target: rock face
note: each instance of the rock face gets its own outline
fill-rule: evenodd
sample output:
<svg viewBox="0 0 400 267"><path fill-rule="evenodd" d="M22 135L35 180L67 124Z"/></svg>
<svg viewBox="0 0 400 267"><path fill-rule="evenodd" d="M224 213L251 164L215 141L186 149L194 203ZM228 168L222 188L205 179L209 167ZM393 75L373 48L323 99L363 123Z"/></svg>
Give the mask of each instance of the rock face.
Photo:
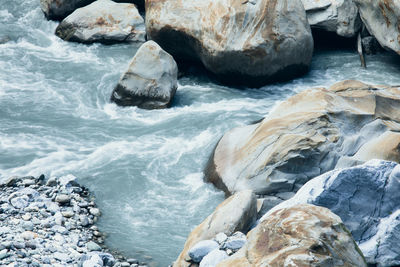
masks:
<svg viewBox="0 0 400 267"><path fill-rule="evenodd" d="M264 120L256 124L234 129L225 134L219 142L212 156L206 169L206 179L225 191L230 193L246 189L252 189L258 194L275 194L279 192L295 192L305 183L312 178L338 167L352 166L374 158L396 161L400 162L400 153L399 149L400 139L400 88L367 85L356 81L345 81L334 85L330 89L318 88L306 90L290 98L276 107Z"/></svg>
<svg viewBox="0 0 400 267"><path fill-rule="evenodd" d="M214 238L218 233L225 233L226 235L230 235L237 231L246 231L255 223L257 215L256 201L256 197L249 189L238 193L230 197L220 204L213 213L209 216L199 225L192 231L188 237L183 250L173 265L175 267L186 267L191 265L191 263L185 260L190 260L188 253L191 248L201 241Z"/></svg>
<svg viewBox="0 0 400 267"><path fill-rule="evenodd" d="M154 109L165 108L169 106L175 94L177 87L177 80L178 70L177 65L172 56L167 53L156 43L152 41L148 41L140 47L130 64L128 70L124 73L112 94L111 101L123 106L137 106L146 109Z"/></svg>
<svg viewBox="0 0 400 267"><path fill-rule="evenodd" d="M400 23L399 19L400 15L400 2L392 0L354 0L359 9L360 14L361 18L368 30L378 41L383 48L393 51L400 55Z"/></svg>
<svg viewBox="0 0 400 267"><path fill-rule="evenodd" d="M304 203L308 203L325 207L341 217L345 225L349 229L365 256L368 263L380 266L389 266L400 265L400 238L399 234L400 228L400 186L400 165L393 162L377 160L372 160L362 165L349 168L334 170L311 180L302 187L294 197L276 206L263 216L260 221L267 220L276 210Z"/></svg>
<svg viewBox="0 0 400 267"><path fill-rule="evenodd" d="M167 1L163 0L147 0L146 5L146 29L148 37L158 43L169 53L177 58L201 61L208 70L215 74L223 81L241 83L247 85L259 85L269 81L280 79L288 79L306 71L310 63L313 51L313 41L310 29L301 0L248 0L244 1L228 0L206 0L202 1L188 0Z"/></svg>
<svg viewBox="0 0 400 267"><path fill-rule="evenodd" d="M361 21L359 17L358 10L356 6L352 0L302 0L306 11L308 20L312 28L317 28L325 30L329 32L334 32L338 35L344 37L352 37L357 34L361 26Z"/></svg>
<svg viewBox="0 0 400 267"><path fill-rule="evenodd" d="M254 229L248 235L248 242L241 250L228 259L217 265L217 267L284 266L314 266L335 267L339 266L354 267L354 266L363 267L367 266L362 254L351 236L339 217L325 208L305 204L276 210L272 213Z"/></svg>
<svg viewBox="0 0 400 267"><path fill-rule="evenodd" d="M98 0L87 6L77 9L60 23L56 30L56 35L67 41L71 41L85 43L101 42L106 44L120 42L145 42L145 29L144 20L140 15L135 5L126 3L116 3L110 0Z"/></svg>
<svg viewBox="0 0 400 267"><path fill-rule="evenodd" d="M48 19L57 20L61 20L68 16L70 14L76 9L92 3L95 0L40 0L40 2L41 8L45 15Z"/></svg>

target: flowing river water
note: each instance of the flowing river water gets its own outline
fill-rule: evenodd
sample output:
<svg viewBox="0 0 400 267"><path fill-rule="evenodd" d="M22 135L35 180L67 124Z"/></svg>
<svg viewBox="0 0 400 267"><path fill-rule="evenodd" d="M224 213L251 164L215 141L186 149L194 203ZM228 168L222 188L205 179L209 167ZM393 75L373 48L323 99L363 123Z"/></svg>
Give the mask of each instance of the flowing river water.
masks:
<svg viewBox="0 0 400 267"><path fill-rule="evenodd" d="M327 50L315 52L310 72L305 76L286 83L274 84L258 89L241 90L216 84L200 73L190 75L179 80L179 87L171 109L147 111L135 108L121 108L109 102L110 95L120 76L137 50L137 46L126 44L107 46L98 44L88 45L64 42L53 34L58 23L46 21L39 7L39 0L0 0L0 38L9 37L10 41L0 45L0 180L15 175L38 175L44 173L47 177L70 175L78 177L80 182L93 191L103 215L98 225L102 231L108 233L107 244L112 248L120 250L128 257L137 257L150 263L154 266L168 266L179 253L189 232L210 213L224 199L224 195L212 186L203 182L203 169L218 139L231 128L249 123L264 117L275 104L300 91L314 86L327 86L344 79L358 79L366 82L385 84L400 85L400 60L392 54L383 54L367 57L368 69L362 69L356 52L352 50Z"/></svg>

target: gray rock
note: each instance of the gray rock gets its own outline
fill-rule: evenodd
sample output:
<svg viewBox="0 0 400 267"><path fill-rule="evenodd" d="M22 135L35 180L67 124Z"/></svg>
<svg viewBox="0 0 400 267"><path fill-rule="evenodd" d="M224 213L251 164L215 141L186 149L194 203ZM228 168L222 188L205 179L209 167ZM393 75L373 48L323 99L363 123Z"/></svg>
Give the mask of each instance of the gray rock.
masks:
<svg viewBox="0 0 400 267"><path fill-rule="evenodd" d="M4 249L0 251L0 260L2 260L8 257L9 257L8 250L6 249Z"/></svg>
<svg viewBox="0 0 400 267"><path fill-rule="evenodd" d="M126 106L137 106L146 109L154 109L165 108L169 106L175 94L177 87L177 80L178 70L177 65L173 58L160 47L159 45L152 41L148 41L140 47L130 64L128 69L122 76L118 84L112 93L111 100L119 105Z"/></svg>
<svg viewBox="0 0 400 267"><path fill-rule="evenodd" d="M22 227L24 230L31 231L34 229L34 224L32 222L28 221L23 221L22 223Z"/></svg>
<svg viewBox="0 0 400 267"><path fill-rule="evenodd" d="M47 183L45 184L50 187L56 186L58 182L56 178L53 177L53 178L48 179Z"/></svg>
<svg viewBox="0 0 400 267"><path fill-rule="evenodd" d="M247 241L246 237L243 233L239 232L236 232L235 234L229 237L228 238L222 245L221 248L225 250L229 250L228 249L234 252L238 251L241 248L245 245Z"/></svg>
<svg viewBox="0 0 400 267"><path fill-rule="evenodd" d="M69 255L65 253L57 252L56 251L53 255L54 258L60 261L65 263L70 261L71 259Z"/></svg>
<svg viewBox="0 0 400 267"><path fill-rule="evenodd" d="M90 211L88 212L94 216L100 216L101 214L99 209L97 208L91 208L88 210Z"/></svg>
<svg viewBox="0 0 400 267"><path fill-rule="evenodd" d="M219 263L228 258L228 256L226 252L218 249L215 249L209 253L204 257L200 263L199 267L214 267L218 265L218 263Z"/></svg>
<svg viewBox="0 0 400 267"><path fill-rule="evenodd" d="M214 240L219 244L221 244L227 240L228 236L224 233L219 233L215 236Z"/></svg>
<svg viewBox="0 0 400 267"><path fill-rule="evenodd" d="M60 23L56 30L56 35L67 41L87 43L99 42L109 44L119 42L145 42L145 29L144 20L140 15L135 5L127 3L116 3L110 0L98 0L89 5L78 9Z"/></svg>
<svg viewBox="0 0 400 267"><path fill-rule="evenodd" d="M360 29L361 25L361 21L359 17L358 10L356 6L352 0L302 0L306 11L308 20L312 28L322 29L329 32L333 32L342 37L354 37Z"/></svg>
<svg viewBox="0 0 400 267"><path fill-rule="evenodd" d="M114 266L114 265L116 262L115 258L110 254L108 253L99 253L98 255L100 256L103 262L103 266L110 266L108 267Z"/></svg>
<svg viewBox="0 0 400 267"><path fill-rule="evenodd" d="M202 240L191 248L188 253L189 257L191 258L193 262L200 263L205 256L212 251L219 248L219 244L215 241L211 240Z"/></svg>
<svg viewBox="0 0 400 267"><path fill-rule="evenodd" d="M274 207L282 202L283 202L283 200L277 197L273 196L265 196L265 197L257 199L257 209L258 213L257 218L261 218L264 214Z"/></svg>
<svg viewBox="0 0 400 267"><path fill-rule="evenodd" d="M90 251L101 251L101 247L99 245L92 241L89 241L86 245L86 246L89 252Z"/></svg>
<svg viewBox="0 0 400 267"><path fill-rule="evenodd" d="M74 11L76 9L84 6L89 4L95 0L40 0L40 5L42 10L47 18L53 20L60 20L64 18Z"/></svg>
<svg viewBox="0 0 400 267"><path fill-rule="evenodd" d="M81 259L82 263L82 267L102 267L103 265L103 261L99 254L93 253L89 253L91 254L84 255Z"/></svg>
<svg viewBox="0 0 400 267"><path fill-rule="evenodd" d="M56 196L55 201L61 204L68 204L70 202L71 198L69 195L65 194L60 194Z"/></svg>
<svg viewBox="0 0 400 267"><path fill-rule="evenodd" d="M400 238L399 234L400 224L400 182L400 165L393 162L376 160L372 160L362 165L349 168L334 170L311 180L302 187L293 198L280 204L268 212L260 221L266 220L275 210L304 203L308 203L328 208L342 218L343 222L351 232L369 264L376 264L380 266L391 266L400 264Z"/></svg>
<svg viewBox="0 0 400 267"><path fill-rule="evenodd" d="M375 54L383 49L382 48L376 38L372 36L369 36L362 38L362 46L365 53L369 55L374 54Z"/></svg>
<svg viewBox="0 0 400 267"><path fill-rule="evenodd" d="M11 199L11 204L14 208L21 209L22 209L28 206L29 202L28 204L28 198L27 196L24 196L20 197L16 197Z"/></svg>
<svg viewBox="0 0 400 267"><path fill-rule="evenodd" d="M359 9L362 21L363 21L370 34L375 37L382 47L388 50L393 51L400 55L400 29L398 26L398 19L400 16L400 1L374 0L354 0Z"/></svg>
<svg viewBox="0 0 400 267"><path fill-rule="evenodd" d="M146 4L146 30L148 38L155 41L169 53L175 57L199 61L210 71L226 82L258 86L272 81L292 78L306 72L310 64L313 51L313 40L302 2L298 0L282 0L278 2L270 0L245 1L229 0L201 0L170 1L148 0Z"/></svg>

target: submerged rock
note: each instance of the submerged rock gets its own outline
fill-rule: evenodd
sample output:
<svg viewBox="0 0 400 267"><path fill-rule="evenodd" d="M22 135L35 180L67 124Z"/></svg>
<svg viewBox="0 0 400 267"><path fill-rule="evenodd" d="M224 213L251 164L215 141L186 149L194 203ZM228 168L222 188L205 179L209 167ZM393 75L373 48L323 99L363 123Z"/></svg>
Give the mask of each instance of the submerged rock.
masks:
<svg viewBox="0 0 400 267"><path fill-rule="evenodd" d="M109 44L119 42L145 42L145 29L144 20L140 15L135 5L127 3L116 3L110 0L97 0L90 5L77 9L60 23L56 30L56 35L67 41L87 43L99 42Z"/></svg>
<svg viewBox="0 0 400 267"><path fill-rule="evenodd" d="M398 148L400 143L400 88L384 86L374 86L355 81L345 81L333 85L330 89L318 88L306 90L290 98L273 109L267 117L259 123L243 127L235 128L224 135L217 145L206 169L206 179L225 191L231 193L246 189L252 189L258 194L276 194L280 192L295 192L310 179L338 167L352 166L374 158L396 161L400 162L400 152ZM280 194L284 199L286 194Z"/></svg>
<svg viewBox="0 0 400 267"><path fill-rule="evenodd" d="M117 104L123 106L137 106L146 109L156 109L165 108L169 106L175 94L177 87L177 80L178 70L177 65L173 58L156 43L152 41L148 41L140 47L130 64L128 70L124 73L115 89L112 93L111 100Z"/></svg>
<svg viewBox="0 0 400 267"><path fill-rule="evenodd" d="M383 48L393 51L400 55L400 25L399 21L400 13L400 2L391 0L354 0L359 9L360 14L361 18L371 35L374 36Z"/></svg>
<svg viewBox="0 0 400 267"><path fill-rule="evenodd" d="M183 1L147 0L146 5L146 30L149 38L157 42L169 53L175 57L191 61L196 60L202 62L207 69L218 76L221 80L231 83L240 83L246 85L261 85L267 82L275 80L289 79L307 71L310 64L313 51L313 41L310 29L303 6L300 0L248 0L244 1L228 0L207 0L199 1L189 0Z"/></svg>
<svg viewBox="0 0 400 267"><path fill-rule="evenodd" d="M286 208L278 209L273 212L263 221L247 235L248 241L244 247L228 259L217 265L218 267L277 266L314 266L337 267L341 266L352 267L356 266L361 267L367 266L362 254L358 248L351 235L343 224L341 219L326 208L304 204Z"/></svg>
<svg viewBox="0 0 400 267"><path fill-rule="evenodd" d="M62 20L78 8L82 7L89 4L93 2L95 0L40 0L40 2L41 8L47 18L53 20Z"/></svg>
<svg viewBox="0 0 400 267"><path fill-rule="evenodd" d="M302 0L307 14L307 17L311 27L321 29L329 32L333 32L342 37L354 37L360 29L361 23L357 7L352 0Z"/></svg>
<svg viewBox="0 0 400 267"><path fill-rule="evenodd" d="M364 254L369 264L376 264L380 266L389 266L400 265L400 238L399 234L400 228L400 186L400 165L393 162L376 160L372 160L362 165L354 167L334 170L311 180L300 189L294 197L282 203L275 207L262 217L260 221L269 220L271 214L277 210L305 203L326 207L342 218L343 222L350 231Z"/></svg>
<svg viewBox="0 0 400 267"><path fill-rule="evenodd" d="M238 193L230 197L220 204L210 216L209 216L191 232L187 239L183 250L173 265L175 267L186 267L191 265L190 258L188 253L191 248L202 240L208 240L213 238L220 233L225 233L226 235L230 235L237 231L246 231L255 223L257 215L256 204L256 196L249 190L238 192Z"/></svg>

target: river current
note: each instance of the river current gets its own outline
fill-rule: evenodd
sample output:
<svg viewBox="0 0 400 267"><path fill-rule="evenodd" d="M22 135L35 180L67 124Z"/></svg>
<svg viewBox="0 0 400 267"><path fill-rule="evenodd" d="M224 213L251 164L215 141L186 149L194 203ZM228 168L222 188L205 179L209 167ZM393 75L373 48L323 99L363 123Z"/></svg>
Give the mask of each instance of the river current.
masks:
<svg viewBox="0 0 400 267"><path fill-rule="evenodd" d="M204 75L196 72L179 80L179 87L171 109L164 110L143 110L136 108L121 108L109 102L110 95L120 76L137 50L137 46L129 44L107 46L98 44L88 45L64 42L53 34L58 23L45 20L39 6L39 0L0 0L0 38L8 36L10 41L0 45L0 180L15 175L36 175L44 174L48 177L70 175L78 177L80 182L93 191L103 215L98 225L102 231L108 233L107 244L112 248L120 250L128 257L135 257L150 263L154 266L168 266L179 253L189 232L209 214L224 198L224 194L203 182L203 170L208 158L219 138L231 128L250 123L265 116L272 107L295 93L311 87L326 86L344 79L357 79L371 83L400 85L400 60L392 54L383 54L367 57L368 69L362 69L356 52L352 50L327 50L315 52L310 73L290 82L271 85L258 89L241 90L219 85L211 81Z"/></svg>

